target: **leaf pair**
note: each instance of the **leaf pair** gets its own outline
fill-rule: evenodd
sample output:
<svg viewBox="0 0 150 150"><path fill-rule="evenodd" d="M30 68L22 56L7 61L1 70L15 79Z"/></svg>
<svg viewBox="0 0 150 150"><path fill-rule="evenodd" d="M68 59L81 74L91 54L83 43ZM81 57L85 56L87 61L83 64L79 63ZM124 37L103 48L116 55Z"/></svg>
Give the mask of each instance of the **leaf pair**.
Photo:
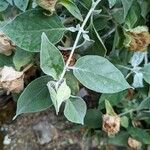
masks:
<svg viewBox="0 0 150 150"><path fill-rule="evenodd" d="M59 83L54 81L49 81L47 84L51 98L51 99L53 103L57 114L58 114L61 104L66 100L70 98L71 94L71 91L69 87L67 86L66 81L64 78L63 81L59 84L61 85L56 85Z"/></svg>

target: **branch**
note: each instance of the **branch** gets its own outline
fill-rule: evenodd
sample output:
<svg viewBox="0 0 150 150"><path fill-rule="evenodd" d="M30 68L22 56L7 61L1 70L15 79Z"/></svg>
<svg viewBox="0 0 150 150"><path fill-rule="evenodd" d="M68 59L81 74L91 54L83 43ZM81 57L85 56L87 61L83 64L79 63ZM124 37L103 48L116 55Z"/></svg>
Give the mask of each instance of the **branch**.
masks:
<svg viewBox="0 0 150 150"><path fill-rule="evenodd" d="M84 28L88 20L95 9L97 5L98 5L101 0L100 0L95 1L97 2L93 1L91 8L88 13L80 28L76 37L76 39L72 48L72 50L68 59L65 66L63 71L60 77L60 78L57 83L57 88L61 82L61 81L64 77L66 73L68 68L73 55L78 44L80 37L84 30Z"/></svg>

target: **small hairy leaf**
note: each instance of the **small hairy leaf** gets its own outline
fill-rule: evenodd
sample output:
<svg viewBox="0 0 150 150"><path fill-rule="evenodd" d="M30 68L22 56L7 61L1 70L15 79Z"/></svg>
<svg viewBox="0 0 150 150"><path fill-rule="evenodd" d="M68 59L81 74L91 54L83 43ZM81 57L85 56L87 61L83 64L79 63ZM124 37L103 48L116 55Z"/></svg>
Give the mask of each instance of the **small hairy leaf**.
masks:
<svg viewBox="0 0 150 150"><path fill-rule="evenodd" d="M64 110L64 114L66 118L70 121L74 123L84 124L84 118L86 114L87 107L85 102L84 101L84 100L79 97L72 97L66 101L65 109Z"/></svg>
<svg viewBox="0 0 150 150"><path fill-rule="evenodd" d="M129 120L128 117L124 116L122 117L121 118L121 126L125 127L123 128L128 128L129 124Z"/></svg>
<svg viewBox="0 0 150 150"><path fill-rule="evenodd" d="M123 6L124 12L124 19L125 19L129 11L132 4L133 0L121 0Z"/></svg>
<svg viewBox="0 0 150 150"><path fill-rule="evenodd" d="M45 74L52 76L54 79L58 79L58 78L62 72L64 67L64 63L62 54L60 52L48 39L45 33L43 33L42 36L41 48L40 57L40 64L41 68Z"/></svg>
<svg viewBox="0 0 150 150"><path fill-rule="evenodd" d="M53 81L48 82L47 87L48 85L49 92L53 103L56 110L57 115L59 112L60 107L62 103L66 100L70 98L71 94L71 91L69 87L66 83L66 82L65 78L61 83L57 89L57 82Z"/></svg>
<svg viewBox="0 0 150 150"><path fill-rule="evenodd" d="M75 76L83 85L92 90L97 92L106 93L114 93L125 90L125 89L130 88L129 84L126 81L124 77L120 71L112 64L106 59L100 56L96 56L90 55L89 56L85 56L80 58L76 63L73 72Z"/></svg>
<svg viewBox="0 0 150 150"><path fill-rule="evenodd" d="M0 12L4 11L5 10L6 10L9 5L9 3L8 2L4 0L0 0Z"/></svg>
<svg viewBox="0 0 150 150"><path fill-rule="evenodd" d="M15 66L16 69L18 70L22 69L20 68L26 65L32 61L33 57L33 53L21 50L22 49L17 49L13 58L13 62Z"/></svg>
<svg viewBox="0 0 150 150"><path fill-rule="evenodd" d="M65 6L67 10L75 17L81 21L83 21L82 15L81 15L80 11L74 2L70 0L59 0L58 3L64 6L64 8Z"/></svg>
<svg viewBox="0 0 150 150"><path fill-rule="evenodd" d="M114 111L113 107L111 105L108 100L105 100L105 101L106 114L113 116L117 115L116 114Z"/></svg>
<svg viewBox="0 0 150 150"><path fill-rule="evenodd" d="M48 108L52 105L52 102L50 98L48 89L46 85L52 78L48 76L44 76L39 78L38 78L33 81L28 85L20 96L17 103L17 109L16 116L20 115L18 114L27 113L36 112L44 110Z"/></svg>
<svg viewBox="0 0 150 150"><path fill-rule="evenodd" d="M149 109L150 107L150 97L149 97L145 99L144 99L138 107L137 109L141 110L144 109Z"/></svg>
<svg viewBox="0 0 150 150"><path fill-rule="evenodd" d="M72 95L76 95L79 91L80 87L79 88L79 83L75 76L71 73L73 72L67 72L65 76L66 82L69 87L70 87Z"/></svg>
<svg viewBox="0 0 150 150"><path fill-rule="evenodd" d="M14 3L20 10L25 11L28 5L29 1L30 0L14 0Z"/></svg>

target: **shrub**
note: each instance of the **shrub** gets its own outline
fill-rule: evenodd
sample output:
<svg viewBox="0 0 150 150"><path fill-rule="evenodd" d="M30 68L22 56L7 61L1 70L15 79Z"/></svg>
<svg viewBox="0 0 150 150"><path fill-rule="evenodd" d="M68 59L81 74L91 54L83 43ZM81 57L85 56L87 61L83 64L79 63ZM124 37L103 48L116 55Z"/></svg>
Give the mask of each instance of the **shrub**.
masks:
<svg viewBox="0 0 150 150"><path fill-rule="evenodd" d="M89 131L92 130L95 134L100 136L101 141L105 140L107 133L107 143L122 146L129 146L135 149L143 148L150 143L150 100L149 93L150 75L149 52L150 36L148 28L148 14L150 10L150 2L146 0L73 0L0 0L0 17L1 21L0 26L0 45L1 87L13 96L17 103L17 110L15 118L22 113L31 113L41 111L50 107L54 107L58 115L61 107L64 111L64 116L71 122L84 125ZM87 91L91 90L94 95L99 95L94 97L95 104L90 108L86 105L90 103L90 99L86 103L84 98L81 93L82 88Z"/></svg>

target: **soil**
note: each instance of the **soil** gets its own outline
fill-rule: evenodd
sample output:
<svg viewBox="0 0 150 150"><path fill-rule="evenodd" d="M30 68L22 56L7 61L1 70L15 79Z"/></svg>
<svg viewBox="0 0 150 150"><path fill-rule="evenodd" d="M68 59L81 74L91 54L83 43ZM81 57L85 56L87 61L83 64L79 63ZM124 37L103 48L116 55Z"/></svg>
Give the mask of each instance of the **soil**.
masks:
<svg viewBox="0 0 150 150"><path fill-rule="evenodd" d="M0 150L95 150L102 149L98 147L98 144L94 138L93 139L89 139L83 138L86 130L83 126L71 123L63 116L63 111L57 116L55 113L55 109L51 108L42 112L29 114L25 114L20 116L16 119L14 121L12 120L15 115L15 113L16 103L10 100L8 101L7 99L7 106L6 104L0 107ZM107 146L105 149L108 150L114 150L117 148Z"/></svg>
<svg viewBox="0 0 150 150"><path fill-rule="evenodd" d="M80 142L82 138L82 133L78 131L67 121L61 116L57 117L54 112L53 110L46 110L46 111L38 113L24 115L20 116L14 121L9 124L7 123L3 124L1 127L5 133L4 144L5 144L3 148L5 150L45 150L50 149L48 150L58 149L62 149L60 150L66 149L66 147L71 150L74 146L77 150L79 149L80 150L81 149Z"/></svg>

